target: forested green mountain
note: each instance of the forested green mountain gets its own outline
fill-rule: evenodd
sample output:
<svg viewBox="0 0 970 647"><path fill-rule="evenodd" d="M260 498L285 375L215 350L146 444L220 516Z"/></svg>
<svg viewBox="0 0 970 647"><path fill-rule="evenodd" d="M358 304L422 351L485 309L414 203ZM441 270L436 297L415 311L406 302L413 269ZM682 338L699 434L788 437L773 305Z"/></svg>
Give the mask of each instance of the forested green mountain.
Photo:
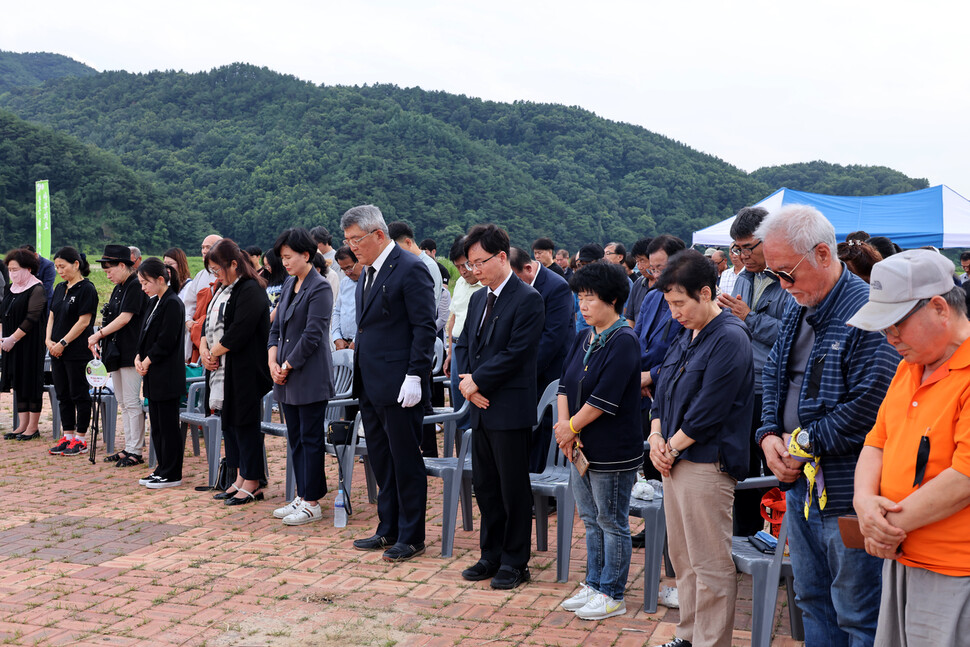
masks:
<svg viewBox="0 0 970 647"><path fill-rule="evenodd" d="M887 167L854 165L846 166L819 161L760 168L750 175L773 188L787 187L796 190L822 194L855 196L895 194L928 188L929 184L926 179L912 179L899 172Z"/></svg>
<svg viewBox="0 0 970 647"><path fill-rule="evenodd" d="M0 50L0 93L18 87L38 85L50 79L59 78L69 76L78 77L96 75L98 71L73 59L57 54L43 52L35 53L21 53L9 52Z"/></svg>
<svg viewBox="0 0 970 647"><path fill-rule="evenodd" d="M49 179L51 188L52 228L52 250L68 243L89 251L100 251L104 242L123 242L158 250L177 238L195 244L206 227L180 215L168 199L158 193L153 185L122 165L116 156L83 144L73 137L23 121L5 110L0 110L0 253L25 243L34 243L35 227L34 205L36 180Z"/></svg>
<svg viewBox="0 0 970 647"><path fill-rule="evenodd" d="M17 88L0 97L0 105L31 121L46 124L117 155L123 163L167 194L175 211L188 223L210 222L218 231L243 243L268 244L284 226L324 224L336 231L338 216L352 205L371 202L380 206L388 219L408 219L419 237L434 236L443 247L474 222L492 221L508 228L515 243L527 245L538 235L550 235L559 244L572 248L589 241L625 240L667 231L688 239L691 231L728 216L781 186L639 127L608 121L580 108L522 102L503 104L444 93L389 86L321 87L262 68L237 63L205 73L157 72L146 74L107 72L85 78L52 80L39 87ZM816 174L798 168L772 177L819 182L845 175L832 165ZM883 184L895 190L912 190L927 185L901 176ZM165 222L171 235L180 239L182 230ZM792 189L806 187L785 181Z"/></svg>

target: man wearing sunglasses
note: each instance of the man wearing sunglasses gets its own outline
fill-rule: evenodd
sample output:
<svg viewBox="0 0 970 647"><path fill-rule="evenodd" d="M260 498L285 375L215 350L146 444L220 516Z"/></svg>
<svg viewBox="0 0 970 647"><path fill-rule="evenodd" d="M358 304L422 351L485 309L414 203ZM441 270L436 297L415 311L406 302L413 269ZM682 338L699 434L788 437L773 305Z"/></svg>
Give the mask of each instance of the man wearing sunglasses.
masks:
<svg viewBox="0 0 970 647"><path fill-rule="evenodd" d="M873 265L868 302L847 323L860 329L883 332L902 358L856 467L854 505L869 554L884 558L882 596L876 640L877 645L964 645L970 630L970 475L970 322L967 318L964 289L952 286L953 263L939 253L920 249L903 252Z"/></svg>
<svg viewBox="0 0 970 647"><path fill-rule="evenodd" d="M846 326L846 321L866 303L869 287L837 259L834 227L816 208L803 205L789 205L766 217L754 234L764 249L767 276L775 277L796 302L784 310L777 339L764 366L762 423L756 435L769 467L786 491L790 550L797 603L803 617L807 647L871 645L874 638L879 605L880 560L859 549L846 549L839 534L838 517L852 511L853 477L857 460L899 359L883 335Z"/></svg>

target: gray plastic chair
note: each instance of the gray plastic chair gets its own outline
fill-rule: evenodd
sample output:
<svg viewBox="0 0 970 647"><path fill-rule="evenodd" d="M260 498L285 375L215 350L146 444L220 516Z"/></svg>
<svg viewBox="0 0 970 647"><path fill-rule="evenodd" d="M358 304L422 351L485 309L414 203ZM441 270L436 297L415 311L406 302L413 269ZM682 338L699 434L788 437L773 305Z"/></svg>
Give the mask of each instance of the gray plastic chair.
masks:
<svg viewBox="0 0 970 647"><path fill-rule="evenodd" d="M535 509L536 533L536 546L539 551L548 550L548 520L550 512L548 497L556 497L558 521L557 528L557 582L567 582L569 569L573 523L575 516L575 501L570 485L571 465L559 448L554 435L552 435L545 467L542 473L529 473ZM537 420L541 421L547 408L552 408L554 419L556 415L558 380L549 384L544 391L537 408Z"/></svg>
<svg viewBox="0 0 970 647"><path fill-rule="evenodd" d="M804 631L801 615L796 606L793 588L793 576L790 559L783 555L788 532L788 517L787 512L782 521L776 550L774 555L765 554L756 549L746 537L732 537L732 556L738 571L751 575L753 587L752 606L752 647L769 647L772 633L780 578L785 577L792 637L797 640L804 640ZM753 477L740 482L736 485L737 490L777 487L778 481L773 477Z"/></svg>
<svg viewBox="0 0 970 647"><path fill-rule="evenodd" d="M186 409L179 416L180 423L187 428L197 428L201 431L206 449L208 472L208 487L215 487L218 474L221 450L222 436L221 417L217 415L205 416L204 409L206 385L205 381L189 383Z"/></svg>
<svg viewBox="0 0 970 647"><path fill-rule="evenodd" d="M471 430L465 430L459 443L459 448L455 457L447 457L423 458L428 476L442 478L444 482L442 498L442 526L441 557L452 557L460 491L463 483L463 473L466 460L470 462ZM463 415L464 406L457 415ZM464 530L471 530L470 524Z"/></svg>
<svg viewBox="0 0 970 647"><path fill-rule="evenodd" d="M631 497L629 515L643 518L645 522L644 573L644 590L643 611L654 614L657 610L658 591L661 575L661 565L664 559L665 534L666 530L664 510L662 493L657 493L652 501L645 501Z"/></svg>

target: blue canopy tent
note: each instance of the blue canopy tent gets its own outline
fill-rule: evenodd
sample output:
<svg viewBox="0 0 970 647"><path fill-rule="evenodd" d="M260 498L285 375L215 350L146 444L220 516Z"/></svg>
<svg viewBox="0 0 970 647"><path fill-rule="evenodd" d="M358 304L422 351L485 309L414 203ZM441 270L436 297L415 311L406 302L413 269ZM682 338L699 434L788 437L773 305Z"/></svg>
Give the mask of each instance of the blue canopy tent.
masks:
<svg viewBox="0 0 970 647"><path fill-rule="evenodd" d="M843 241L848 233L863 229L871 236L885 236L905 249L930 245L940 248L970 248L970 201L943 184L921 190L902 194L859 197L835 196L803 192L782 188L756 204L772 212L787 204L804 204L816 207L835 226L837 241ZM694 233L692 245L727 246L731 244L730 229L734 216Z"/></svg>

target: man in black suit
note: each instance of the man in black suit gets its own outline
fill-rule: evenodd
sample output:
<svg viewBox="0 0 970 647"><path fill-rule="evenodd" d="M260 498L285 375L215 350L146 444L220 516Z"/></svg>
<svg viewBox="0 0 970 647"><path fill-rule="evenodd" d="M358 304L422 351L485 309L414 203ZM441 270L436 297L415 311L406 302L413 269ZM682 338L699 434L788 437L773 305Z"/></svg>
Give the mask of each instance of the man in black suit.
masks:
<svg viewBox="0 0 970 647"><path fill-rule="evenodd" d="M528 565L531 543L531 489L529 477L529 447L532 428L535 424L537 352L544 322L544 310L541 295L514 275L508 262L509 238L505 231L491 224L473 226L465 240L466 265L487 289L475 292L471 297L464 328L457 344L464 365L459 367L461 392L471 404L473 483L481 515L480 560L461 574L466 580L477 581L491 578L491 587L498 589L511 589L530 579Z"/></svg>
<svg viewBox="0 0 970 647"><path fill-rule="evenodd" d="M376 206L367 205L351 208L340 218L345 241L367 270L358 282L356 297L357 328L354 359L354 392L359 398L369 457L379 484L378 505L379 524L373 537L353 541L358 550L384 550L383 559L393 562L406 560L424 553L427 478L420 448L423 411L419 405L422 399L422 376L429 374L432 366L435 332L435 304L429 297L433 289L431 276L417 257L404 251L391 240L382 214Z"/></svg>
<svg viewBox="0 0 970 647"><path fill-rule="evenodd" d="M573 298L567 282L561 277L545 267L538 261L532 261L526 251L514 246L510 254L510 266L518 278L538 291L544 302L544 325L538 348L537 363L537 397L541 398L544 389L552 382L560 378L565 357L575 334L573 326ZM530 456L530 472L541 472L545 464L552 435L552 421L550 413L533 432Z"/></svg>

